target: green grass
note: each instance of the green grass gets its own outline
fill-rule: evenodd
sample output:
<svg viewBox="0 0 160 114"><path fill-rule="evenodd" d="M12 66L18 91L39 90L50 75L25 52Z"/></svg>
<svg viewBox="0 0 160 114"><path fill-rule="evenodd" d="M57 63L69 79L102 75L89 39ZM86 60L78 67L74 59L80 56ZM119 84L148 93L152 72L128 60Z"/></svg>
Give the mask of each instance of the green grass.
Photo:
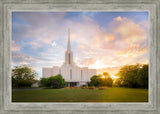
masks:
<svg viewBox="0 0 160 114"><path fill-rule="evenodd" d="M12 102L148 102L148 90L144 89L140 89L122 88L109 88L104 90L92 89L94 90L87 89L83 89L77 88L79 89L50 89L36 90L20 91L16 91L12 92Z"/></svg>

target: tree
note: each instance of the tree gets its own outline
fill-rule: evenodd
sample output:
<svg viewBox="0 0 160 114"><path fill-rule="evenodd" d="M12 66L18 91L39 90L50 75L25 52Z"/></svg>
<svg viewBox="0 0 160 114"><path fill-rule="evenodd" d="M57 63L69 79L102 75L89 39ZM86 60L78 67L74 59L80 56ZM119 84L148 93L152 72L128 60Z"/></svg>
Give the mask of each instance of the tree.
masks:
<svg viewBox="0 0 160 114"><path fill-rule="evenodd" d="M106 77L108 78L102 79L103 84L101 85L103 86L107 86L111 87L113 83L113 79L110 77Z"/></svg>
<svg viewBox="0 0 160 114"><path fill-rule="evenodd" d="M117 78L116 80L115 78L114 87L121 87L122 83L122 80L120 78Z"/></svg>
<svg viewBox="0 0 160 114"><path fill-rule="evenodd" d="M39 86L42 87L50 87L50 85L49 78L41 78L39 82Z"/></svg>
<svg viewBox="0 0 160 114"><path fill-rule="evenodd" d="M99 86L101 84L101 80L100 76L95 75L93 76L92 76L90 80L91 80L90 85L91 86Z"/></svg>
<svg viewBox="0 0 160 114"><path fill-rule="evenodd" d="M136 65L126 65L121 68L116 75L119 76L119 80L114 82L117 83L119 83L114 85L118 85L123 87L136 88L147 88L148 84L148 65L138 64L134 64Z"/></svg>
<svg viewBox="0 0 160 114"><path fill-rule="evenodd" d="M148 70L148 64L144 64L146 65L142 65L144 66L139 70L138 75L139 75L137 80L139 85L143 88L148 88L148 72L149 68Z"/></svg>
<svg viewBox="0 0 160 114"><path fill-rule="evenodd" d="M106 72L103 72L103 76L106 78L102 78L102 86L110 86L111 87L113 83L113 79L112 79L110 74Z"/></svg>
<svg viewBox="0 0 160 114"><path fill-rule="evenodd" d="M105 72L104 71L103 75L98 74L100 75L96 75L92 76L90 80L91 80L90 85L93 86L110 86L111 87L113 83L113 79L111 77L109 73Z"/></svg>
<svg viewBox="0 0 160 114"><path fill-rule="evenodd" d="M58 75L49 77L49 81L51 85L51 88L63 88L66 84L65 80L63 78L59 73Z"/></svg>
<svg viewBox="0 0 160 114"><path fill-rule="evenodd" d="M16 66L16 67L12 69L12 87L18 87L16 88L23 87L31 87L31 85L37 81L35 78L37 75L37 74L33 69L29 67L24 65L25 66Z"/></svg>
<svg viewBox="0 0 160 114"><path fill-rule="evenodd" d="M111 77L109 73L107 72L103 72L103 76L105 76L105 78Z"/></svg>
<svg viewBox="0 0 160 114"><path fill-rule="evenodd" d="M41 78L40 81L40 86L44 87L57 88L61 88L65 87L66 83L62 76L59 74L58 75L49 77L50 78Z"/></svg>

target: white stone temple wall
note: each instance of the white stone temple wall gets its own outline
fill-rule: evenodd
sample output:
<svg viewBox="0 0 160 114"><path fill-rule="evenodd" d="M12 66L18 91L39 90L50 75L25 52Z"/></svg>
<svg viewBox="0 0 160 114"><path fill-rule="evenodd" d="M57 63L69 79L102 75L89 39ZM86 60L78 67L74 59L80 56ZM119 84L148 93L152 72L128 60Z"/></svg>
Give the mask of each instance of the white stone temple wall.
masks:
<svg viewBox="0 0 160 114"><path fill-rule="evenodd" d="M60 68L55 66L51 68L43 68L43 77L46 77L55 76L59 74L61 74L65 80L71 82L71 81L75 82L79 82L83 81L87 82L85 81L89 82L91 77L94 75L96 75L96 69L89 69L86 67L82 68L84 67L81 68L76 66L70 66L64 65ZM73 74L70 74L71 73Z"/></svg>
<svg viewBox="0 0 160 114"><path fill-rule="evenodd" d="M53 66L52 69L52 76L54 76L61 73L59 71L60 69L60 68L56 66Z"/></svg>
<svg viewBox="0 0 160 114"><path fill-rule="evenodd" d="M52 68L42 68L42 77L46 78L52 76Z"/></svg>

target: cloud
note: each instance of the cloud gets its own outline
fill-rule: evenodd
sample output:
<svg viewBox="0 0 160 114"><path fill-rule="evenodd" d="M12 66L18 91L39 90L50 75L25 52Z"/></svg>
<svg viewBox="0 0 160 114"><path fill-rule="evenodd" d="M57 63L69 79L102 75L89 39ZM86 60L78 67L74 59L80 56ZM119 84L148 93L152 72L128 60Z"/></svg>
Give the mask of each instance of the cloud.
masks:
<svg viewBox="0 0 160 114"><path fill-rule="evenodd" d="M100 30L99 27L97 29L97 25L92 24L92 31L90 31L90 34L95 34L87 41L82 37L79 42L83 42L77 46L77 51L82 53L79 54L86 55L93 58L91 59L95 61L91 61L91 62L87 59L83 59L83 61L79 63L80 65L84 64L85 67L86 63L87 63L90 68L95 68L110 67L119 66L127 64L132 64L136 62L142 62L138 60L140 56L146 61L148 54L146 57L146 53L148 53L148 45L147 41L148 34L147 32L141 25L134 22L131 19L119 17L114 18L112 22L110 24L110 30L106 29ZM93 54L94 55L89 54L90 52L95 53L95 55ZM79 35L74 35L77 36Z"/></svg>
<svg viewBox="0 0 160 114"><path fill-rule="evenodd" d="M140 43L138 42L144 39L146 39L147 33L139 24L137 24L131 20L124 17L125 18L123 18L119 16L115 18L114 18L112 22L111 21L111 25L113 28L115 33L118 34L116 33L120 34L120 35L124 40L125 38L125 42L128 44L135 43Z"/></svg>
<svg viewBox="0 0 160 114"><path fill-rule="evenodd" d="M36 59L32 58L34 57L28 56L19 52L14 52L13 50L12 55L12 60L17 63L21 63L25 62L25 63L29 64L30 61L34 61Z"/></svg>
<svg viewBox="0 0 160 114"><path fill-rule="evenodd" d="M19 46L14 43L16 42L12 40L12 46L11 51L20 51L20 46Z"/></svg>
<svg viewBox="0 0 160 114"><path fill-rule="evenodd" d="M70 28L71 34L70 33L71 44L71 48L74 54L74 59L77 64L82 67L87 66L90 68L94 68L115 67L127 64L132 64L136 62L143 62L145 63L148 59L148 32L147 25L146 21L138 23L134 21L129 18L120 16L114 17L111 22L108 22L108 25L102 27L94 20L93 16L81 15L78 19L74 16L70 19L66 17L66 13L16 13L13 19L22 21L13 21L13 33L12 38L13 44L13 63L18 64L22 64L22 63L31 65L39 71L43 67L59 66L63 64L64 60L64 54L67 47L68 28ZM54 41L56 43L56 47L51 46ZM14 51L19 51L19 53L15 53Z"/></svg>

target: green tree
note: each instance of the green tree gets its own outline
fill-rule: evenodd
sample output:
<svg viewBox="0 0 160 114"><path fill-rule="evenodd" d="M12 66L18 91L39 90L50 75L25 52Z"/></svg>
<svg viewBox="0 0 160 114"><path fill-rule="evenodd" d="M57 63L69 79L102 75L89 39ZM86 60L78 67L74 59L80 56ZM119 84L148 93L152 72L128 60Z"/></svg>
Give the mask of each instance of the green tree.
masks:
<svg viewBox="0 0 160 114"><path fill-rule="evenodd" d="M39 86L42 87L50 87L50 85L49 78L41 78L39 82Z"/></svg>
<svg viewBox="0 0 160 114"><path fill-rule="evenodd" d="M40 86L44 87L57 88L62 88L66 86L66 83L62 76L59 74L58 75L49 77L50 78L41 78L40 81Z"/></svg>
<svg viewBox="0 0 160 114"><path fill-rule="evenodd" d="M101 77L96 75L92 76L90 79L91 81L89 85L92 86L99 86L102 82L101 81Z"/></svg>
<svg viewBox="0 0 160 114"><path fill-rule="evenodd" d="M144 66L139 70L138 75L139 75L137 80L139 85L143 88L148 88L148 72L149 68L148 70L148 64L144 64L146 65L142 65Z"/></svg>
<svg viewBox="0 0 160 114"><path fill-rule="evenodd" d="M90 84L88 85L95 86L110 86L111 87L113 83L113 79L111 77L109 73L105 72L104 72L102 76L101 74L92 76L90 80L91 80Z"/></svg>
<svg viewBox="0 0 160 114"><path fill-rule="evenodd" d="M51 85L51 88L63 88L66 84L65 80L63 78L59 73L58 75L49 77L49 81Z"/></svg>
<svg viewBox="0 0 160 114"><path fill-rule="evenodd" d="M119 76L119 80L114 82L117 83L119 83L114 85L124 86L122 87L137 88L143 88L148 86L148 65L138 64L134 64L136 65L126 65L121 68L116 75Z"/></svg>
<svg viewBox="0 0 160 114"><path fill-rule="evenodd" d="M31 68L27 66L17 66L13 68L12 71L12 87L18 87L16 88L23 87L31 87L32 84L38 81L34 78L37 76L37 73Z"/></svg>
<svg viewBox="0 0 160 114"><path fill-rule="evenodd" d="M104 76L102 79L102 86L110 86L111 87L113 83L113 79L112 79L110 74L107 72L103 72L103 76Z"/></svg>
<svg viewBox="0 0 160 114"><path fill-rule="evenodd" d="M116 80L115 78L115 81L113 85L115 87L122 87L123 80L122 82L121 78L117 78Z"/></svg>

